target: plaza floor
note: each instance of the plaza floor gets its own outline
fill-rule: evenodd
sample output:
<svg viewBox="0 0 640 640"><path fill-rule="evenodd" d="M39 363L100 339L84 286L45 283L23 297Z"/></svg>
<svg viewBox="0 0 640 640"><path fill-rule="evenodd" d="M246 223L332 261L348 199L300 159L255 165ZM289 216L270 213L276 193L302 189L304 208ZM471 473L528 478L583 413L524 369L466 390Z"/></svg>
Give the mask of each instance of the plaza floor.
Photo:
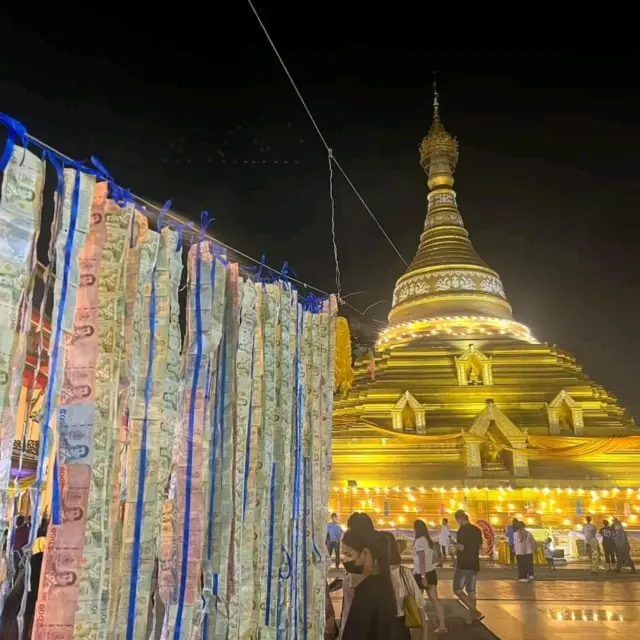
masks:
<svg viewBox="0 0 640 640"><path fill-rule="evenodd" d="M574 567L553 572L539 568L536 581L526 584L516 582L513 569L505 567L483 568L478 583L478 607L485 617L482 625L464 626L465 611L453 595L451 581L452 569L439 570L439 594L445 605L449 633L445 636L436 635L431 628L426 637L474 640L492 639L507 640L573 640L614 640L631 637L636 634L640 620L640 574L615 574L600 572L592 575L587 569ZM338 617L341 601L341 591L332 595ZM428 604L428 614L432 612Z"/></svg>

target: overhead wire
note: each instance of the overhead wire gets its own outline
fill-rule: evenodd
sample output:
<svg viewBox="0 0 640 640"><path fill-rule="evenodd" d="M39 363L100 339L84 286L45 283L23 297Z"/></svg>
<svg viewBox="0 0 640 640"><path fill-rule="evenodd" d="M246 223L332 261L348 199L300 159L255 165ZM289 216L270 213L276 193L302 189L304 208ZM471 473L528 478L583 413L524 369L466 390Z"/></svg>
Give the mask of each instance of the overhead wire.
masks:
<svg viewBox="0 0 640 640"><path fill-rule="evenodd" d="M328 297L330 293L320 288L310 284L278 269L271 267L263 262L223 242L208 232L205 232L205 237L213 241L224 248L240 257L245 259L258 266L262 266L277 275L313 291ZM156 217L159 212L163 212L166 217L181 225L190 221L186 218L177 214L171 210L167 211L161 206L147 199L130 192L130 197L145 206L145 212ZM47 150L71 163L76 161L74 159L31 134L27 133L26 136L33 144L43 149ZM359 309L346 301L341 303L350 308L362 316L366 314ZM385 324L378 320L372 319L379 324ZM46 268L44 264L41 268Z"/></svg>
<svg viewBox="0 0 640 640"><path fill-rule="evenodd" d="M331 227L333 251L334 256L336 285L338 300L342 303L342 296L341 275L339 263L337 241L336 237L335 216L335 203L333 181L332 152L330 149L328 155L329 185L329 194L331 205Z"/></svg>
<svg viewBox="0 0 640 640"><path fill-rule="evenodd" d="M253 3L252 0L247 0L249 5L280 64L308 116L320 139L330 156L330 158L341 173L359 200L400 259L407 268L409 265L374 214L346 172L336 158L312 113L291 74Z"/></svg>

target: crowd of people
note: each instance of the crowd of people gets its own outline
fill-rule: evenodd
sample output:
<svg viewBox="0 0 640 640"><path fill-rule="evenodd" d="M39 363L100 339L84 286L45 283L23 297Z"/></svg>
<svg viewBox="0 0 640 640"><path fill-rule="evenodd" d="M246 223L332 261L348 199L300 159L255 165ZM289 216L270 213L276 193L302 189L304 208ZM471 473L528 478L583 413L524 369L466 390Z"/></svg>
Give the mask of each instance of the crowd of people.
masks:
<svg viewBox="0 0 640 640"><path fill-rule="evenodd" d="M442 565L446 553L455 552L454 592L468 610L466 624L473 625L484 617L477 611L476 592L477 575L480 568L479 557L483 542L481 531L472 524L464 511L459 511L454 515L458 525L456 540L451 535L447 522L443 522L446 538L441 535L437 543L430 535L427 526L421 519L414 522L414 543L412 549L413 571L403 566L397 541L391 532L377 532L368 515L357 512L351 515L347 523L347 529L343 534L333 513L327 536L327 547L336 557L337 564L342 560L346 574L341 581L343 594L342 611L339 628L336 623L330 598L327 598L327 621L326 640L410 640L413 632L426 633L425 594L435 607L437 625L434 633L447 634L443 603L439 600L437 568ZM327 590L338 586L339 577Z"/></svg>
<svg viewBox="0 0 640 640"><path fill-rule="evenodd" d="M426 630L425 595L431 602L435 611L435 633L444 635L447 631L443 605L438 596L438 569L449 555L454 565L453 590L468 612L466 624L473 625L484 618L477 610L476 589L483 538L480 529L473 525L463 510L454 514L458 527L455 537L451 532L447 518L443 518L439 537L434 541L424 520L414 521L414 540L411 550L413 570L403 566L397 540L391 532L377 532L368 514L356 512L349 517L345 533L334 513L327 529L326 543L330 555L335 557L336 569L342 563L346 572L345 578L335 578L327 590L343 589L342 612L339 626L336 622L331 599L327 597L327 628L325 640L410 640L417 631ZM620 521L614 518L610 525L605 519L599 532L588 515L582 530L592 572L600 568L600 538L607 570L620 572L625 565L635 572L628 537ZM534 581L535 538L524 523L515 518L507 528L512 563L517 565L517 578L521 583ZM547 566L553 571L556 567L555 549L551 538L547 538L543 545Z"/></svg>

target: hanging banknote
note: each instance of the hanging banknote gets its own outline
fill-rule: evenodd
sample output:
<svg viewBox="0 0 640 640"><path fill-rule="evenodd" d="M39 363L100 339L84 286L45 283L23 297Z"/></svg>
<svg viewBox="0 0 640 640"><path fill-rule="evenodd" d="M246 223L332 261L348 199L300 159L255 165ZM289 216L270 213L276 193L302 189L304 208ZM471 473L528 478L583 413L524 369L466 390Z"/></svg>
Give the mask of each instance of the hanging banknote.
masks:
<svg viewBox="0 0 640 640"><path fill-rule="evenodd" d="M39 231L45 170L44 163L33 153L19 146L14 146L10 159L3 172L0 199L0 432L0 522L6 522L7 490L9 486L16 417L22 382L22 374L26 353L26 335L30 327L31 317L31 295L35 273L35 248Z"/></svg>
<svg viewBox="0 0 640 640"><path fill-rule="evenodd" d="M90 343L95 333L97 319L96 294L88 289L78 296L77 291L80 281L80 258L99 255L99 245L87 242L91 210L95 189L95 177L73 169L65 169L61 223L55 241L57 256L56 280L54 289L53 330L49 354L50 372L46 394L43 423L46 428L56 412L58 428L58 458L60 462L61 506L62 522L49 528L41 573L40 591L33 634L34 638L46 638L52 633L61 639L72 638L79 591L79 575L83 560L86 514L91 474L91 444L95 406L94 380L95 376L95 347L90 344L85 356L82 343L86 337ZM38 484L35 491L34 518L37 522L42 487ZM39 479L43 471L43 458L41 454L38 471ZM74 333L76 316L82 330Z"/></svg>

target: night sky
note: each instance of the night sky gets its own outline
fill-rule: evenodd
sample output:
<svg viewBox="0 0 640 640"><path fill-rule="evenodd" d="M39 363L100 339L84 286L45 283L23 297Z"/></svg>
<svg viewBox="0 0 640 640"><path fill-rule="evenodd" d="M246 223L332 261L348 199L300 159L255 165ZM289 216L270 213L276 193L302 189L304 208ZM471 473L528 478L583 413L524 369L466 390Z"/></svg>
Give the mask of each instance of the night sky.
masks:
<svg viewBox="0 0 640 640"><path fill-rule="evenodd" d="M437 68L443 123L461 141L456 186L461 213L478 253L501 275L514 315L540 339L573 352L590 376L618 395L636 416L640 416L638 319L640 290L638 151L640 147L640 85L636 59L533 52L430 49L423 23L403 27L388 11L376 17L324 10L308 14L285 5L277 11L258 0L256 5L334 153L408 262L415 252L425 216L426 177L418 163L418 145L431 124L432 71ZM211 231L230 245L278 267L287 259L301 279L325 290L336 289L331 236L327 154L247 4L236 1L220 13L178 15L177 4L164 16L109 15L109 5L83 5L77 14L60 10L27 23L1 22L0 109L25 123L29 132L79 160L95 154L122 186L160 203L172 198L176 210L197 220L203 208L216 218ZM348 299L361 309L381 299L367 319L385 320L395 281L405 268L341 176L336 177L337 235L344 293L366 291Z"/></svg>

